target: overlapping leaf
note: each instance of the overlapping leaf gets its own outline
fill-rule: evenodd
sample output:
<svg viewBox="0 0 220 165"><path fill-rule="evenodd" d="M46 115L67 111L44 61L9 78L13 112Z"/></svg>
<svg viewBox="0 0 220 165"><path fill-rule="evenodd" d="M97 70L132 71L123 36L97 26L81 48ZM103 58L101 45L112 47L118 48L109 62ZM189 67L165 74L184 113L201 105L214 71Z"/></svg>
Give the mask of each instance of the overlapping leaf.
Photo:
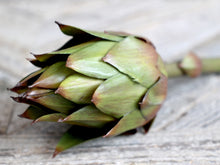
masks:
<svg viewBox="0 0 220 165"><path fill-rule="evenodd" d="M45 89L31 89L28 93L27 92L25 98L32 101L40 104L48 108L65 114L69 114L76 106L74 103L64 98L58 94L55 94L53 90Z"/></svg>
<svg viewBox="0 0 220 165"><path fill-rule="evenodd" d="M106 137L113 136L120 134L124 132L144 125L152 120L156 115L161 106L161 105L165 99L167 90L167 79L165 76L161 75L160 79L148 90L142 101L140 105L140 109L136 109L129 113L124 116L123 117L107 134Z"/></svg>
<svg viewBox="0 0 220 165"><path fill-rule="evenodd" d="M30 74L18 82L15 87L11 88L10 90L19 94L20 94L26 91L28 86L32 84L33 82L37 80L37 79L47 68L46 66L45 68L38 70Z"/></svg>
<svg viewBox="0 0 220 165"><path fill-rule="evenodd" d="M76 103L81 104L91 103L92 96L97 87L104 81L102 80L92 78L82 75L78 74L74 74L65 79L60 85L56 92L63 96L63 97Z"/></svg>
<svg viewBox="0 0 220 165"><path fill-rule="evenodd" d="M138 103L144 94L147 90L148 89L144 87L137 83L133 82L130 78L126 76L121 74L117 74L107 80L98 87L93 96L93 102L96 106L99 109L105 113L115 117L118 118L138 108Z"/></svg>
<svg viewBox="0 0 220 165"><path fill-rule="evenodd" d="M153 46L149 44L147 44L143 41L139 40L133 36L129 36L114 46L102 60L110 64L122 72L128 75L132 78L137 82L148 88L153 84L154 84L159 77L160 73L156 66L157 62L158 56Z"/></svg>
<svg viewBox="0 0 220 165"><path fill-rule="evenodd" d="M66 25L56 22L60 28L63 33L67 35L73 36L77 38L84 37L86 38L91 36L102 39L113 41L118 41L122 40L122 37L117 36L108 34L102 32L98 32L85 30L75 27L67 25Z"/></svg>
<svg viewBox="0 0 220 165"><path fill-rule="evenodd" d="M18 116L21 117L29 119L34 120L35 120L40 117L48 114L49 112L50 114L50 111L45 109L42 109L38 107L34 106L30 106L26 109L27 110Z"/></svg>
<svg viewBox="0 0 220 165"><path fill-rule="evenodd" d="M34 120L35 124L37 122L47 121L48 122L58 122L64 119L67 115L66 115L62 113L50 113L52 114L48 114L40 116Z"/></svg>
<svg viewBox="0 0 220 165"><path fill-rule="evenodd" d="M90 41L76 45L63 49L49 53L43 54L34 54L34 58L35 57L37 61L42 62L42 63L55 58L59 59L56 61L58 61L63 58L63 60L67 58L69 54L71 54L80 50L91 45L97 41L98 40L94 40Z"/></svg>
<svg viewBox="0 0 220 165"><path fill-rule="evenodd" d="M89 105L90 106L86 106L73 113L64 119L64 122L67 122L71 124L79 125L89 127L103 127L104 125L113 121L115 121L115 119L114 118L110 116L105 114L96 108L95 106Z"/></svg>
<svg viewBox="0 0 220 165"><path fill-rule="evenodd" d="M147 123L151 121L155 116L157 111L160 109L160 105L151 105L153 106L149 106L143 110L136 109L131 112L127 114L104 136L107 137L115 136L130 130L143 126Z"/></svg>
<svg viewBox="0 0 220 165"><path fill-rule="evenodd" d="M74 53L69 56L67 62L66 66L78 72L87 76L92 77L104 79L108 78L116 74L117 74L117 70L111 66L107 64L100 60L107 54L107 53L115 44L115 42L109 41L98 41L92 45Z"/></svg>
<svg viewBox="0 0 220 165"><path fill-rule="evenodd" d="M103 136L109 128L109 126L108 126L101 128L90 128L78 126L72 126L61 138L57 145L54 153L53 156L54 157L61 152L67 149L84 142L90 140Z"/></svg>
<svg viewBox="0 0 220 165"><path fill-rule="evenodd" d="M66 67L65 66L66 63L64 62L58 62L48 67L41 75L31 86L32 87L37 87L53 89L57 88L62 81L68 76L74 73L74 71Z"/></svg>

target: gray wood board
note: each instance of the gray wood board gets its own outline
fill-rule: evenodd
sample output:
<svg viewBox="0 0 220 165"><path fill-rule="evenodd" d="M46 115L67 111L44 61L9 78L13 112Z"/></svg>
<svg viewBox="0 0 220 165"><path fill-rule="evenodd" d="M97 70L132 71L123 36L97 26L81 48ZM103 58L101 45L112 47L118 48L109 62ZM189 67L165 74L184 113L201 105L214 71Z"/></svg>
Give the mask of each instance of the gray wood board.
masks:
<svg viewBox="0 0 220 165"><path fill-rule="evenodd" d="M220 132L215 130L204 131L186 130L188 131L168 132L159 132L155 133L151 132L147 135L138 134L131 136L127 136L105 139L99 139L85 143L67 151L53 159L51 157L54 147L53 147L57 141L58 136L51 134L44 135L42 134L25 134L10 136L5 135L1 137L1 143L4 144L0 146L1 151L0 156L0 164L13 164L32 165L36 164L51 165L57 164L70 165L81 165L86 164L90 165L97 164L95 165L110 164L125 164L134 165L138 164L173 165L178 164L183 165L194 164L196 165L219 164L220 160L219 153L220 155Z"/></svg>

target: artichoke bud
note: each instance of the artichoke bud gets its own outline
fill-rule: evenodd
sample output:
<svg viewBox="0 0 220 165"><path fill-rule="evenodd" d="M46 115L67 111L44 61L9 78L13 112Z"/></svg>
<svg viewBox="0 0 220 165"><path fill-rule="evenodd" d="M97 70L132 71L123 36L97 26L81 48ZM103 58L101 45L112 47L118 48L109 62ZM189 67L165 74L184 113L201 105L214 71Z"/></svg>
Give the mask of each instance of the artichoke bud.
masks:
<svg viewBox="0 0 220 165"><path fill-rule="evenodd" d="M187 54L179 64L180 69L184 72L183 73L191 77L196 77L200 75L202 71L202 63L201 58L200 60L196 54L191 52L192 53Z"/></svg>
<svg viewBox="0 0 220 165"><path fill-rule="evenodd" d="M165 99L167 90L167 74L163 62L150 41L141 37L121 32L97 32L84 30L63 24L57 23L63 33L72 37L68 42L58 50L48 53L38 55L34 54L34 58L29 61L41 69L30 74L22 80L11 90L19 94L18 97L14 97L14 101L30 104L27 110L20 116L31 119L35 122L45 121L66 123L73 126L63 135L55 150L54 156L64 150L90 139L102 136L109 137L132 132L137 128L141 127L147 132L162 104ZM181 65L185 66L185 61Z"/></svg>

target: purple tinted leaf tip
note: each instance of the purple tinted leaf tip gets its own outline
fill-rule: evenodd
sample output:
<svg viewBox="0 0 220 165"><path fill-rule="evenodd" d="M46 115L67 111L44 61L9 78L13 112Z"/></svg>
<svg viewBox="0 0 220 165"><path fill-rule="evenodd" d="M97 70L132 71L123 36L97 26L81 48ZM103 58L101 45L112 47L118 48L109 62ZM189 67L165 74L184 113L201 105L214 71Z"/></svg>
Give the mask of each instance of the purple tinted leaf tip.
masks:
<svg viewBox="0 0 220 165"><path fill-rule="evenodd" d="M58 149L60 148L56 148L53 154L52 158L54 158L61 152L63 152Z"/></svg>
<svg viewBox="0 0 220 165"><path fill-rule="evenodd" d="M64 122L66 120L61 118L60 119L59 118L57 122Z"/></svg>

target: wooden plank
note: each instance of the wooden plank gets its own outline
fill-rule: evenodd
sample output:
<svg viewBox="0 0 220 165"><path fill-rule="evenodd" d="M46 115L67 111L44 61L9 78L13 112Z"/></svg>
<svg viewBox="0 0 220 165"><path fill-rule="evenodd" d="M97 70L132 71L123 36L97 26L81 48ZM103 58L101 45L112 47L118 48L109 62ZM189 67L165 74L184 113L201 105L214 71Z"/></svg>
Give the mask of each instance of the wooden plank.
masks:
<svg viewBox="0 0 220 165"><path fill-rule="evenodd" d="M206 76L202 77L192 80L188 78L181 78L169 81L170 82L169 87L169 93L168 97L158 115L155 125L155 131L165 130L169 131L173 131L184 130L192 128L197 129L203 128L205 132L205 130L215 125L220 125L220 119L219 121L220 116L219 111L220 102L219 98L220 88L218 84L220 83L220 78L213 75L209 75L211 76Z"/></svg>
<svg viewBox="0 0 220 165"><path fill-rule="evenodd" d="M9 88L10 81L10 77L6 74L5 73L0 71L0 94L1 92L0 103L1 107L0 109L1 113L0 118L0 134L6 133L6 132L8 128L9 123L10 125L10 121L12 117L12 111L14 106L13 102L9 99L10 97L10 95L8 91L7 92L7 88Z"/></svg>
<svg viewBox="0 0 220 165"><path fill-rule="evenodd" d="M217 130L210 130L205 133L203 131L190 130L186 131L164 132L150 133L146 135L137 134L133 136L120 137L103 139L99 139L85 143L75 148L73 148L67 151L53 159L51 157L55 144L57 141L57 135L50 134L44 135L46 134L25 134L10 136L1 136L0 139L1 143L0 148L1 151L0 156L0 165L6 164L15 165L15 164L30 165L42 164L51 165L81 165L88 164L86 165L121 164L126 164L131 165L135 164L142 165L146 164L159 165L184 165L189 164L210 165L219 164L220 160L219 153L220 155L220 132Z"/></svg>

